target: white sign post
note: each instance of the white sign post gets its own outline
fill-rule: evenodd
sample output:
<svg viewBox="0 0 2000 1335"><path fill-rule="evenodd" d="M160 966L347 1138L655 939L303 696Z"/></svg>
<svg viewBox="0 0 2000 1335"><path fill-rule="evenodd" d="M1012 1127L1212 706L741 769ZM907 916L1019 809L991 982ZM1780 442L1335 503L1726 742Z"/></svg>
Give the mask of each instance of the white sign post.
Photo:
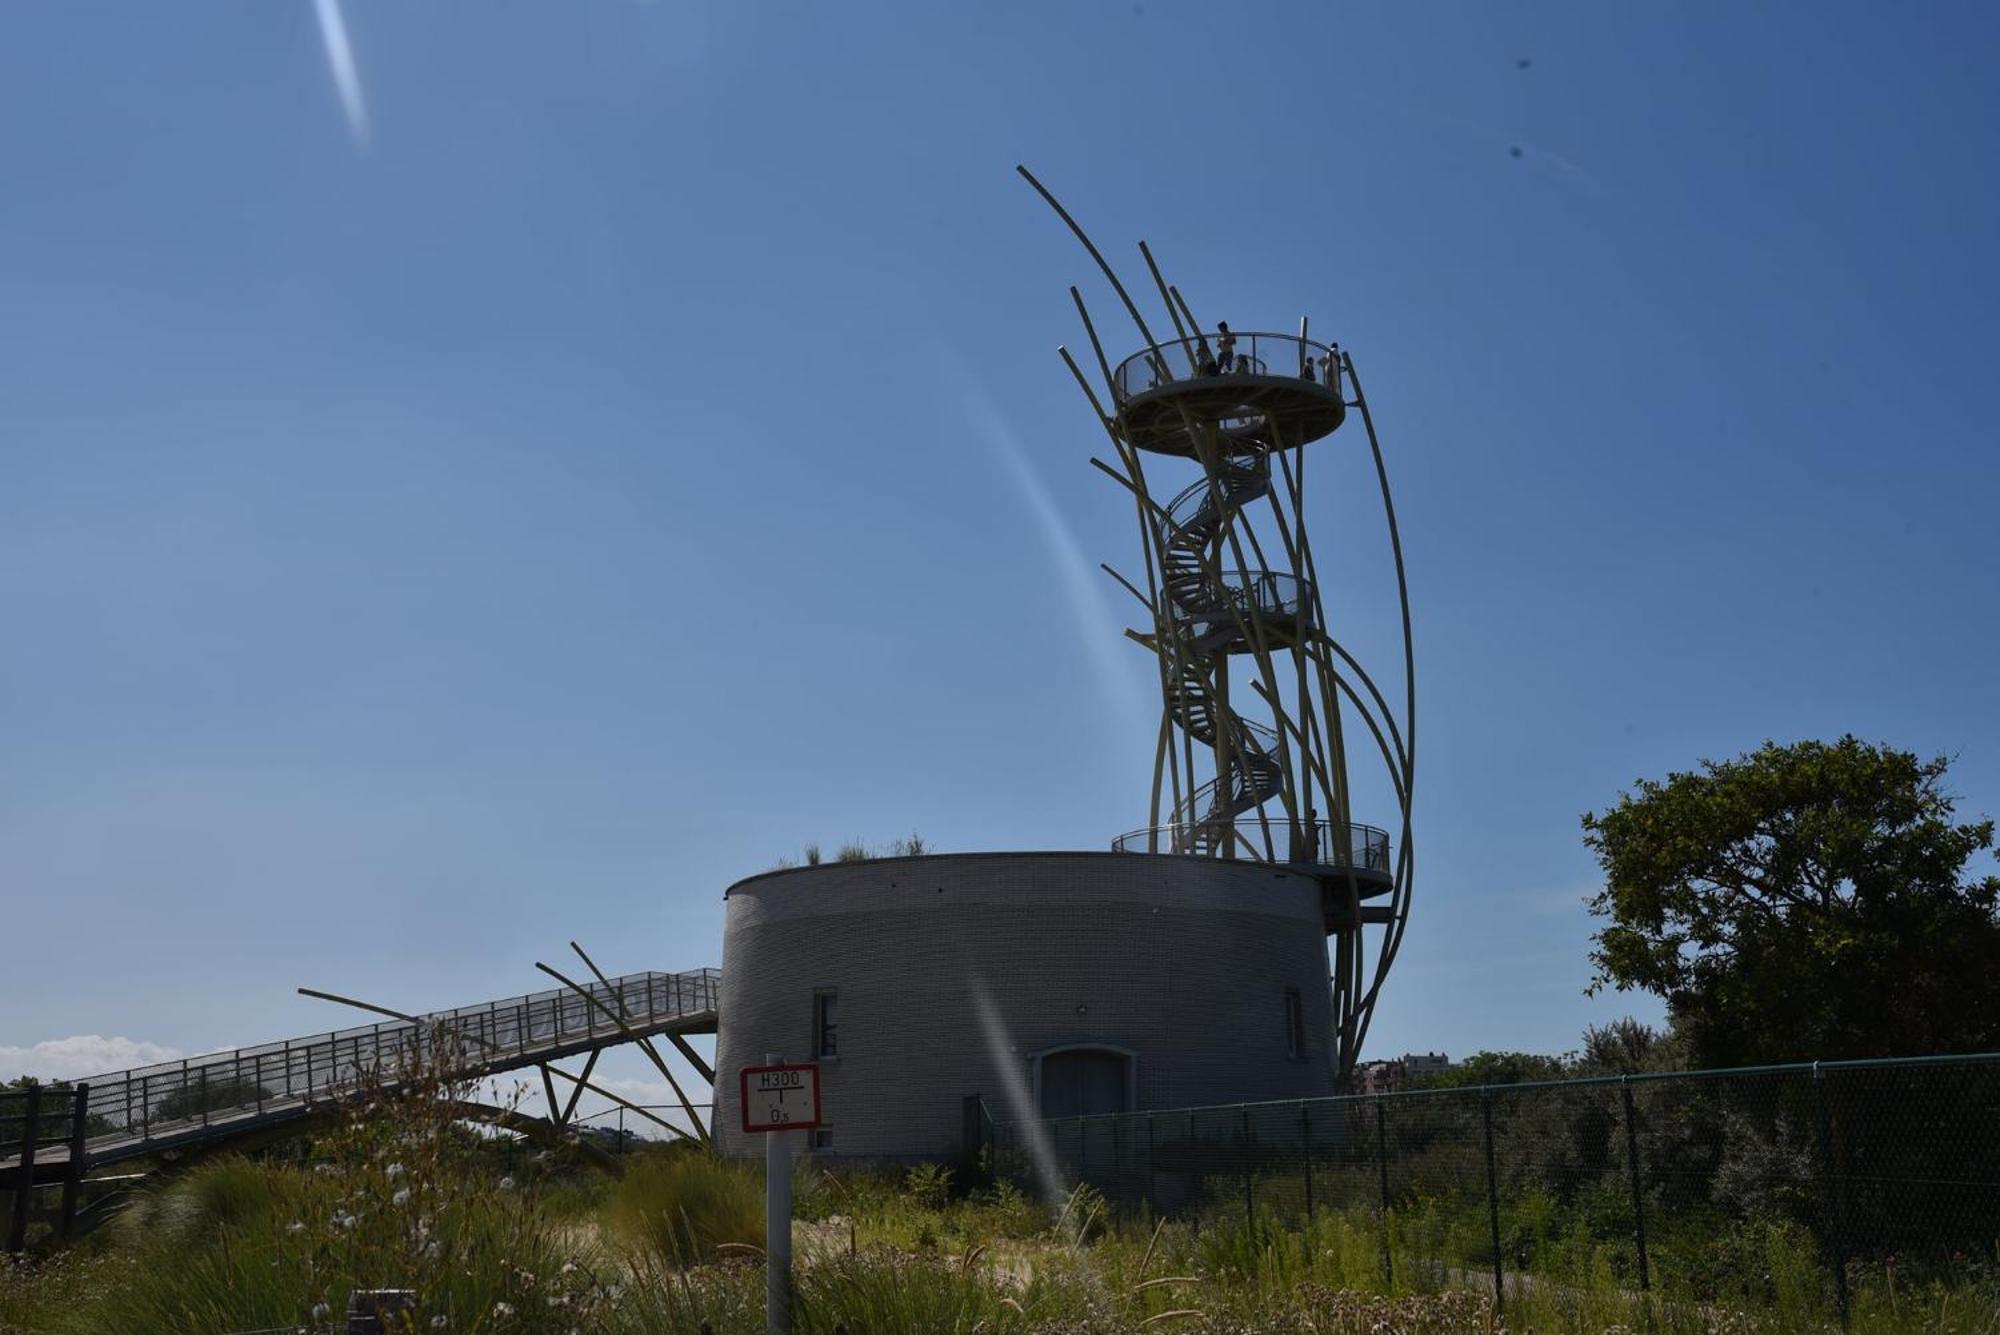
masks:
<svg viewBox="0 0 2000 1335"><path fill-rule="evenodd" d="M791 1329L791 1229L792 1215L789 1132L819 1126L819 1067L812 1063L786 1064L779 1054L767 1054L765 1066L743 1068L740 1073L739 1103L742 1128L746 1134L766 1134L767 1214L767 1330L775 1335L785 1335Z"/></svg>

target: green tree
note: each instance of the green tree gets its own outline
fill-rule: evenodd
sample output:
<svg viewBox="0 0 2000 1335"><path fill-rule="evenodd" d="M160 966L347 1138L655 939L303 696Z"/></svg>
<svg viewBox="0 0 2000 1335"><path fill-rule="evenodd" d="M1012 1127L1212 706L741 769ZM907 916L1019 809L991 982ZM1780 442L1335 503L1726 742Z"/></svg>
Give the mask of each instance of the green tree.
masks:
<svg viewBox="0 0 2000 1335"><path fill-rule="evenodd" d="M43 1081L31 1076L21 1076L0 1084L0 1145L17 1145L22 1137L26 1107L26 1090L31 1086L39 1086L45 1091L40 1114L43 1120L39 1138L46 1140L59 1133L54 1128L66 1127L74 1107L66 1096L72 1087L71 1082L64 1080ZM105 1134L115 1129L114 1123L98 1113L90 1112L86 1103L85 1136Z"/></svg>
<svg viewBox="0 0 2000 1335"><path fill-rule="evenodd" d="M1623 1017L1604 1024L1587 1026L1582 1037L1582 1047L1571 1066L1570 1074L1577 1076L1626 1075L1684 1069L1683 1045L1676 1034L1659 1030L1630 1017Z"/></svg>
<svg viewBox="0 0 2000 1335"><path fill-rule="evenodd" d="M1962 1052L2000 1047L2000 877L1968 875L1967 862L1994 843L1993 822L1955 823L1955 801L1941 787L1948 762L1846 737L1834 742L1769 743L1745 756L1639 784L1605 813L1583 816L1585 835L1607 878L1589 907L1607 922L1595 935L1593 992L1607 985L1662 996L1694 1062L1712 1066L1771 1061Z"/></svg>
<svg viewBox="0 0 2000 1335"><path fill-rule="evenodd" d="M1507 1085L1564 1079L1569 1072L1563 1058L1523 1052L1479 1051L1447 1070L1426 1078L1413 1081L1413 1088L1456 1088L1489 1085Z"/></svg>

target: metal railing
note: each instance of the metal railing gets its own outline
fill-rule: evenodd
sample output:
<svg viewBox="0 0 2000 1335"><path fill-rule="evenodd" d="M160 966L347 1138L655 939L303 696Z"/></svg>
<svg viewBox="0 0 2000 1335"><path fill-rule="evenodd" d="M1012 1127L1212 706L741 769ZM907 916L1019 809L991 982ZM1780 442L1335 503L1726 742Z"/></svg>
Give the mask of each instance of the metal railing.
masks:
<svg viewBox="0 0 2000 1335"><path fill-rule="evenodd" d="M1169 597L1180 620L1215 624L1220 628L1235 629L1238 614L1247 626L1253 620L1295 620L1309 605L1310 584L1289 573L1263 570L1225 571L1215 578L1203 580L1198 587L1184 591L1169 587Z"/></svg>
<svg viewBox="0 0 2000 1335"><path fill-rule="evenodd" d="M90 1077L90 1157L128 1153L156 1140L181 1138L210 1125L250 1120L315 1102L336 1099L423 1061L435 1065L441 1040L448 1076L472 1078L594 1045L621 1034L620 1025L577 991L558 988L414 1017L416 1022L393 1020ZM589 984L585 991L643 1035L666 1021L718 1008L719 970L707 969L677 973L646 972Z"/></svg>
<svg viewBox="0 0 2000 1335"><path fill-rule="evenodd" d="M1228 379L1232 376L1277 377L1301 380L1328 386L1336 396L1340 391L1340 355L1337 345L1324 344L1293 334L1246 332L1235 334L1230 367L1221 366L1223 351L1221 335L1208 333L1157 343L1123 360L1113 372L1114 391L1120 403L1169 384Z"/></svg>
<svg viewBox="0 0 2000 1335"><path fill-rule="evenodd" d="M1295 823L1279 815L1263 820L1253 816L1227 821L1191 821L1141 828L1122 835L1113 841L1113 851L1131 853L1194 853L1221 843L1217 833L1222 826L1234 827L1233 845L1246 860L1304 863L1387 874L1391 873L1389 833L1369 825L1320 821ZM1266 854L1266 830L1269 834L1270 852Z"/></svg>
<svg viewBox="0 0 2000 1335"><path fill-rule="evenodd" d="M1928 1285L1991 1284L2000 1206L2000 1053L1958 1057L1857 1061L1421 1090L984 1125L995 1169L1031 1190L1051 1166L1066 1183L1089 1182L1115 1201L1171 1217L1281 1224L1321 1219L1361 1248L1378 1247L1386 1284L1405 1289L1484 1283L1506 1300L1532 1286L1606 1286L1629 1301L1773 1303L1786 1283L1827 1321L1902 1285L1905 1304Z"/></svg>
<svg viewBox="0 0 2000 1335"><path fill-rule="evenodd" d="M575 1116L572 1126L612 1141L614 1152L625 1153L637 1146L671 1143L675 1138L639 1118L627 1119L627 1107L617 1106ZM660 1115L679 1125L686 1121L686 1108L677 1102L669 1104L633 1104L633 1108ZM692 1101L690 1105L706 1120L712 1120L713 1101Z"/></svg>

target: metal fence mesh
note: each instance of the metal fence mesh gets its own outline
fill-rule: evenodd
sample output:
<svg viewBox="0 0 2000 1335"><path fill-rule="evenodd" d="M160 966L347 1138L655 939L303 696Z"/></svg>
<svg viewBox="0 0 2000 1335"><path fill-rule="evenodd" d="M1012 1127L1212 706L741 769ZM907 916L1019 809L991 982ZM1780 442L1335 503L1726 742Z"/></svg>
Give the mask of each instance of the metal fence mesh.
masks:
<svg viewBox="0 0 2000 1335"><path fill-rule="evenodd" d="M1889 1277L1949 1283L2000 1264L2000 1055L1961 1058L1839 1063L1393 1093L990 1125L992 1164L1024 1185L1088 1182L1117 1204L1199 1222L1338 1220L1378 1244L1386 1277L1399 1289L1476 1283L1506 1294L1522 1284L1576 1282L1704 1302L1782 1302L1790 1286L1846 1309L1852 1288Z"/></svg>

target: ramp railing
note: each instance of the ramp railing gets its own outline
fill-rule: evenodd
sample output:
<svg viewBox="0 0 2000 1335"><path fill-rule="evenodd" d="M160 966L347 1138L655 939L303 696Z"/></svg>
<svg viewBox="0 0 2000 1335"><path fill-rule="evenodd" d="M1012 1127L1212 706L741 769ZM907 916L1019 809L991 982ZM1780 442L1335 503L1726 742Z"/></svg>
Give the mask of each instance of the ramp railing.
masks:
<svg viewBox="0 0 2000 1335"><path fill-rule="evenodd" d="M89 1077L91 1127L86 1149L91 1160L128 1157L156 1144L204 1139L204 1129L226 1123L235 1129L277 1115L295 1116L304 1106L341 1099L369 1083L392 1079L421 1060L435 1068L441 1042L446 1077L474 1079L621 1040L683 1026L690 1018L717 1010L720 972L711 968L677 973L649 972L623 976L582 988L605 1009L570 988L557 988L474 1005L214 1053ZM624 1018L623 1027L606 1010Z"/></svg>

